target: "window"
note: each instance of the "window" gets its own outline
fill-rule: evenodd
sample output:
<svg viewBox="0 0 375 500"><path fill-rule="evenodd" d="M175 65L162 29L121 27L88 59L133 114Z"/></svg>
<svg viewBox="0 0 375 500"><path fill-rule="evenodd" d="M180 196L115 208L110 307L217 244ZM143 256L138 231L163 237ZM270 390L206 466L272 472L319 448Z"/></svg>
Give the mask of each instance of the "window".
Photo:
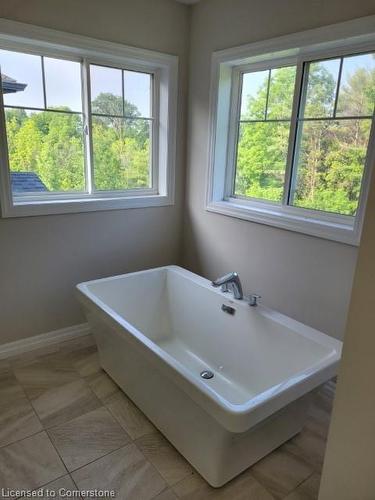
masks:
<svg viewBox="0 0 375 500"><path fill-rule="evenodd" d="M14 29L11 22L0 21L1 108L0 151L1 206L3 216L18 216L105 209L162 205L173 203L173 182L176 99L176 57L169 56L55 32L46 32L38 28L42 41L31 38L22 44L13 33L11 38L5 33ZM62 36L72 44L71 48L57 42Z"/></svg>
<svg viewBox="0 0 375 500"><path fill-rule="evenodd" d="M322 30L314 30L312 39L316 38L317 45L304 46L304 34L295 35L302 45L283 52L261 53L262 44L237 49L238 61L234 57L236 48L214 55L214 73L216 94L212 96L213 136L208 197L208 210L354 244L358 242L370 171L374 155L373 121L375 100L375 39L371 42L361 40L355 44L349 39L321 44ZM288 45L287 36L263 45L272 46ZM247 49L250 55L254 49L260 53L243 57Z"/></svg>
<svg viewBox="0 0 375 500"><path fill-rule="evenodd" d="M293 99L293 91L295 84L296 66L273 68L266 71L242 73L241 92L241 105L238 123L238 131L235 184L233 194L236 196L263 199L277 202L281 202L284 188Z"/></svg>
<svg viewBox="0 0 375 500"><path fill-rule="evenodd" d="M144 188L153 188L152 154L153 132L152 100L153 80L151 74L94 65L90 65L91 96L91 106L93 145L94 183L95 189L103 191Z"/></svg>
<svg viewBox="0 0 375 500"><path fill-rule="evenodd" d="M9 167L12 181L11 185L14 198L21 197L26 193L54 193L85 192L84 144L82 103L81 88L81 71L79 62L55 59L0 49L0 63L8 149ZM18 84L19 88L12 91L8 86L9 81ZM15 183L14 179L20 179L21 174L25 184ZM39 179L39 186L34 182L26 182L30 179Z"/></svg>

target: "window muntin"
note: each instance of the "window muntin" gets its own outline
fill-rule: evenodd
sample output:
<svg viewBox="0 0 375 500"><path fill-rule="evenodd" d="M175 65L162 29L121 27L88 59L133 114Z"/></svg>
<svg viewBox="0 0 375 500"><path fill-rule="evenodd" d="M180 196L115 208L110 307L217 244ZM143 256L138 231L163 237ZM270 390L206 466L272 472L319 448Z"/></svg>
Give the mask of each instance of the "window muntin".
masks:
<svg viewBox="0 0 375 500"><path fill-rule="evenodd" d="M294 164L293 180L290 192L289 203L295 206L354 217L357 212L375 102L375 54L364 54L306 63L304 71L304 81L307 88L306 100L302 91L301 104L299 109Z"/></svg>
<svg viewBox="0 0 375 500"><path fill-rule="evenodd" d="M236 158L236 169L234 179L234 196L261 199L281 203L283 196L287 163L288 148L296 72L296 65L278 68L242 74L240 113L240 118L238 122L238 138Z"/></svg>
<svg viewBox="0 0 375 500"><path fill-rule="evenodd" d="M43 108L45 104L44 97L42 67L42 60L40 56L5 50L0 50L0 59L3 88L5 83L18 83L19 86L8 92L3 92L3 100L5 106L14 106L22 108Z"/></svg>
<svg viewBox="0 0 375 500"><path fill-rule="evenodd" d="M353 217L357 212L374 108L375 84L374 53L314 61L305 63L300 73L301 81L296 83L296 66L281 68L270 68L266 71L244 73L241 80L241 97L235 160L234 186L231 196L258 200ZM298 111L292 120L292 101L298 104ZM279 85L280 75L285 76L283 85Z"/></svg>
<svg viewBox="0 0 375 500"><path fill-rule="evenodd" d="M86 69L85 60L72 60L0 49L0 60L11 191L14 200L35 198L52 200L52 196L84 196L104 192L126 193L135 190L147 195L157 193L154 151L153 147L156 140L153 94L154 74L88 63L90 90L84 82L83 73ZM92 95L87 115L84 111L86 95Z"/></svg>
<svg viewBox="0 0 375 500"><path fill-rule="evenodd" d="M131 189L149 189L153 187L152 168L153 117L152 112L153 79L151 74L146 73L106 67L90 64L91 101L94 183L95 189L101 191L111 191Z"/></svg>
<svg viewBox="0 0 375 500"><path fill-rule="evenodd" d="M11 179L12 193L14 197L36 193L45 195L62 193L81 192L85 191L84 146L80 64L78 62L1 50L0 57L9 164ZM72 92L67 91L68 86Z"/></svg>

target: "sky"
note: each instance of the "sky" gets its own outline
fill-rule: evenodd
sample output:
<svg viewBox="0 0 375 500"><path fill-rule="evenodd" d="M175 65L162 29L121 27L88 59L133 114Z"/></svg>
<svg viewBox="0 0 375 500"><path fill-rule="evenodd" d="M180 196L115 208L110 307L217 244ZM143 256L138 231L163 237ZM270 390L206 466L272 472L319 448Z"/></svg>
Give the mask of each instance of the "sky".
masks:
<svg viewBox="0 0 375 500"><path fill-rule="evenodd" d="M15 79L20 83L26 83L28 87L22 92L4 95L4 105L44 108L42 69L41 57L33 55L10 51L0 50L0 61L1 73ZM47 107L67 106L74 111L82 112L80 63L44 57ZM137 106L142 116L150 118L150 96L151 78L148 74L129 71L124 71L124 87L125 99ZM101 92L111 92L121 96L121 70L96 66L92 66L91 70L92 88L92 100Z"/></svg>
<svg viewBox="0 0 375 500"><path fill-rule="evenodd" d="M21 83L27 83L26 89L22 92L4 95L4 104L25 107L44 107L41 60L39 56L8 51L0 49L0 60L1 72ZM75 62L44 57L47 107L67 106L74 111L82 111L80 64ZM136 106L143 117L150 117L150 98L151 78L148 74L129 71L124 71L124 89L125 99ZM99 66L91 66L91 87L92 99L102 92L110 92L121 97L122 92L121 88L122 84L121 70ZM268 70L244 74L241 110L242 117L246 112L247 102L247 96L255 96L268 77ZM344 57L342 80L343 85L355 70L360 67L375 69L375 59L372 54ZM321 62L337 81L339 66L339 59L334 59Z"/></svg>
<svg viewBox="0 0 375 500"><path fill-rule="evenodd" d="M245 73L243 77L243 83L241 109L241 116L246 115L247 105L247 100L248 96L255 97L260 89L267 81L269 72L267 71L269 70L250 73ZM350 56L344 58L341 82L341 86L347 82L350 76L359 68L366 68L370 70L375 70L375 59L374 54L363 54L365 55ZM338 77L340 59L333 59L320 62L332 75L336 82Z"/></svg>

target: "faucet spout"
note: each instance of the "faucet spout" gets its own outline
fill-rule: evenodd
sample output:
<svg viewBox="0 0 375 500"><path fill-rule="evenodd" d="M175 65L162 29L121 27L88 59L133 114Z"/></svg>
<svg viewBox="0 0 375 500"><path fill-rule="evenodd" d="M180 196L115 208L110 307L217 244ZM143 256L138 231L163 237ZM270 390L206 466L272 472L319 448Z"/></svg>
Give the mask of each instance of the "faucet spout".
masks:
<svg viewBox="0 0 375 500"><path fill-rule="evenodd" d="M241 282L238 273L234 272L225 275L216 279L216 280L212 281L212 286L217 287L221 287L222 291L225 292L231 291L236 299L243 300L243 292Z"/></svg>

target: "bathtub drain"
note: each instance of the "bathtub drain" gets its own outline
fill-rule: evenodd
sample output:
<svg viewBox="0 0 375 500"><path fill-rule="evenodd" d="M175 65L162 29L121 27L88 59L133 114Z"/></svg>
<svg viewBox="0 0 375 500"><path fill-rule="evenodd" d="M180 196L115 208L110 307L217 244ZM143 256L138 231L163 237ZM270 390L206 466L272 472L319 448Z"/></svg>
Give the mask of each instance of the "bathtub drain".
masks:
<svg viewBox="0 0 375 500"><path fill-rule="evenodd" d="M200 373L200 376L205 379L212 379L214 377L214 373L213 372L208 370L205 370Z"/></svg>

